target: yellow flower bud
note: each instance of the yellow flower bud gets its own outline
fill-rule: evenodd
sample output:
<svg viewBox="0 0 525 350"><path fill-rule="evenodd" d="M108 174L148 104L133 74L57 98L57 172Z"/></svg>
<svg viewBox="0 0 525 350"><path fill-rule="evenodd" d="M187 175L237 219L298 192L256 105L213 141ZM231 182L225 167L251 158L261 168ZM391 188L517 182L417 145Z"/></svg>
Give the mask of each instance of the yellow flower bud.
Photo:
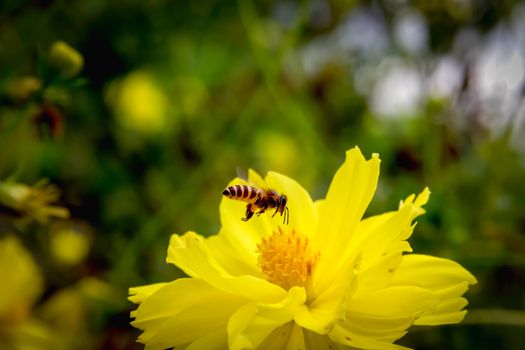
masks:
<svg viewBox="0 0 525 350"><path fill-rule="evenodd" d="M53 43L49 50L49 62L53 68L55 68L62 76L67 78L71 78L78 74L83 67L84 63L84 59L82 55L77 51L66 43L62 41L58 41Z"/></svg>
<svg viewBox="0 0 525 350"><path fill-rule="evenodd" d="M63 227L54 231L53 231L50 237L50 250L55 260L59 263L66 266L73 266L82 262L86 257L89 252L91 243L88 234L72 227Z"/></svg>

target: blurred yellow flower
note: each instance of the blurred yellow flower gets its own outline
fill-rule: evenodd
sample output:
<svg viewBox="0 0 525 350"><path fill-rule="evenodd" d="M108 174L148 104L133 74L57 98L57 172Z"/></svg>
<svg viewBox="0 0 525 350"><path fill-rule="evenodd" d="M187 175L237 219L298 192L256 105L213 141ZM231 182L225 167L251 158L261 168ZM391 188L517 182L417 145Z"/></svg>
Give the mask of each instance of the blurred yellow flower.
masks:
<svg viewBox="0 0 525 350"><path fill-rule="evenodd" d="M105 282L93 277L85 277L75 284L66 288L61 289L48 298L42 306L37 311L39 319L46 324L49 329L55 336L55 346L53 349L59 348L64 349L91 349L97 347L93 344L89 344L95 340L90 337L88 332L90 315L102 304L116 303L118 293L117 290Z"/></svg>
<svg viewBox="0 0 525 350"><path fill-rule="evenodd" d="M109 87L106 96L109 104L113 106L117 119L123 127L146 134L155 134L163 131L167 125L167 111L168 103L166 95L159 87L149 73L142 71L135 71L127 76L121 81L112 83Z"/></svg>
<svg viewBox="0 0 525 350"><path fill-rule="evenodd" d="M74 227L74 224L64 225L52 231L50 235L50 249L53 256L56 261L61 264L70 266L79 264L81 262L85 259L89 252L91 244L91 240L87 233Z"/></svg>
<svg viewBox="0 0 525 350"><path fill-rule="evenodd" d="M0 274L2 277L2 286L0 289L0 320L4 321L8 321L11 325L20 323L26 318L36 298L41 294L43 286L43 282L40 270L29 253L25 249L17 238L11 235L8 235L0 239Z"/></svg>
<svg viewBox="0 0 525 350"><path fill-rule="evenodd" d="M16 237L11 235L0 238L0 273L2 277L2 285L0 289L0 349L26 350L33 349L55 349L52 334L45 324L33 318L33 305L43 291L43 280L41 272L33 258Z"/></svg>
<svg viewBox="0 0 525 350"><path fill-rule="evenodd" d="M8 181L4 182L0 182L0 206L4 206L16 211L24 218L36 219L40 224L46 224L51 217L64 218L70 217L68 209L60 206L50 205L59 200L60 191L57 187L49 183L47 179L42 179L33 186L29 186L24 184Z"/></svg>
<svg viewBox="0 0 525 350"><path fill-rule="evenodd" d="M63 76L67 78L71 78L78 74L83 67L84 63L84 59L82 55L68 44L62 41L56 41L50 46L48 56L50 64Z"/></svg>
<svg viewBox="0 0 525 350"><path fill-rule="evenodd" d="M42 274L34 259L15 236L8 235L0 238L0 273L2 277L2 286L0 290L0 349L26 350L31 349L57 349L57 337L53 337L52 331L43 323L33 317L33 305L44 290Z"/></svg>
<svg viewBox="0 0 525 350"><path fill-rule="evenodd" d="M23 102L27 100L37 92L42 86L42 82L39 78L31 76L22 76L14 79L10 81L6 84L6 93L13 101L18 102Z"/></svg>
<svg viewBox="0 0 525 350"><path fill-rule="evenodd" d="M412 195L402 202L398 210L361 219L376 189L380 160L376 153L367 161L357 147L346 152L346 160L336 173L324 200L313 202L306 190L293 180L281 174L269 172L265 180L272 189L287 195L290 214L290 225L283 225L280 216L262 215L245 222L240 220L244 213L245 203L224 198L220 204L221 228L219 234L206 239L193 232L172 235L168 251L167 262L175 264L189 276L172 282L130 288L130 301L140 304L132 313L133 325L143 331L139 339L149 350L176 347L191 349L372 349L403 348L392 343L402 337L411 325L434 325L460 322L464 318L467 301L462 296L476 279L455 261L412 253L408 240L414 227L413 219L424 212L422 208L429 198L428 188L417 196ZM251 170L250 182L261 183L261 177ZM244 184L243 180L235 179L230 184Z"/></svg>
<svg viewBox="0 0 525 350"><path fill-rule="evenodd" d="M297 168L300 157L301 150L297 146L292 137L277 132L269 131L261 131L255 135L255 141L256 151L263 167L271 169L280 169L284 172L293 172ZM275 152L267 152L270 144L271 148L279 151Z"/></svg>

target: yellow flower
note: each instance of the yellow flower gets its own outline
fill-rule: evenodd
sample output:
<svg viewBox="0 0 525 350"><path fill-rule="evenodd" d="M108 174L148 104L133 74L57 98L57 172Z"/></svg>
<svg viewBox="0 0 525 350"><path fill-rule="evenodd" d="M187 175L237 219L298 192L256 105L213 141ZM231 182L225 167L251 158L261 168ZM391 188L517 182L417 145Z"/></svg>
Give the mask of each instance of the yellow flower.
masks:
<svg viewBox="0 0 525 350"><path fill-rule="evenodd" d="M398 210L361 219L376 189L380 160L376 153L367 161L357 147L347 152L345 162L336 173L324 200L313 202L306 190L293 180L281 174L270 172L265 179L269 186L288 197L289 225L284 225L281 217L270 212L243 222L245 203L224 198L220 204L221 228L219 234L206 239L192 232L171 236L166 262L175 264L189 276L171 282L131 288L131 301L140 304L132 314L134 326L144 331L138 339L149 349L162 349L172 347L191 349L374 349L403 348L392 343L402 337L411 325L434 325L460 322L464 318L467 301L462 296L476 280L469 272L453 261L425 255L412 254L408 240L414 228L413 219L424 212L422 206L427 202L430 192L426 189L416 197L412 195L402 202ZM251 170L250 181L261 183L261 177ZM230 184L243 184L242 180L236 179Z"/></svg>
<svg viewBox="0 0 525 350"><path fill-rule="evenodd" d="M0 238L0 273L2 277L2 288L0 288L0 321L4 321L8 320L11 324L17 324L26 318L34 302L41 294L43 287L43 280L39 269L32 257L25 249L17 238L11 235Z"/></svg>
<svg viewBox="0 0 525 350"><path fill-rule="evenodd" d="M91 244L91 239L86 230L80 224L69 223L53 227L50 233L50 251L55 261L66 266L72 266L80 264L87 256L90 250Z"/></svg>
<svg viewBox="0 0 525 350"><path fill-rule="evenodd" d="M46 224L50 217L65 218L69 217L69 210L63 207L50 205L58 200L60 195L60 191L56 186L52 185L45 179L38 181L34 186L28 186L22 183L10 182L0 182L0 206L4 206L16 211L25 218L31 218L36 220L42 224Z"/></svg>
<svg viewBox="0 0 525 350"><path fill-rule="evenodd" d="M108 103L113 107L117 120L124 128L146 134L155 134L162 133L169 124L168 111L168 99L164 92L151 74L145 71L134 71L120 81L110 84L106 95Z"/></svg>
<svg viewBox="0 0 525 350"><path fill-rule="evenodd" d="M41 272L31 255L23 246L21 242L13 235L6 235L0 239L0 273L2 277L2 286L0 290L0 349L44 349L44 344L48 344L51 339L51 334L45 326L32 317L33 305L43 291L43 280Z"/></svg>

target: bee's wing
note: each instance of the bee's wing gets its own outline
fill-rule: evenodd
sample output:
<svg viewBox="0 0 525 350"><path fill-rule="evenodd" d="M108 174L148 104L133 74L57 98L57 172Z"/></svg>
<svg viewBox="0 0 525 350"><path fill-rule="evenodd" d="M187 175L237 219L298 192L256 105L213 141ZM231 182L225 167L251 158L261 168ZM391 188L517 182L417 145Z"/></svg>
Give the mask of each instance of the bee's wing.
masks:
<svg viewBox="0 0 525 350"><path fill-rule="evenodd" d="M265 180L255 171L249 168L247 172L244 168L238 166L236 169L237 175L237 177L245 181L249 185L256 188L263 189L267 190L269 187Z"/></svg>
<svg viewBox="0 0 525 350"><path fill-rule="evenodd" d="M269 185L266 182L257 172L249 168L248 173L248 179L249 183L253 186L261 189L268 190L270 189Z"/></svg>
<svg viewBox="0 0 525 350"><path fill-rule="evenodd" d="M240 166L237 166L236 169L236 174L238 178L247 182L248 183L249 183L249 179L247 170L244 168Z"/></svg>
<svg viewBox="0 0 525 350"><path fill-rule="evenodd" d="M250 186L263 190L268 191L273 191L263 177L256 172L255 170L251 169L246 170L240 167L237 167L237 177L246 182Z"/></svg>

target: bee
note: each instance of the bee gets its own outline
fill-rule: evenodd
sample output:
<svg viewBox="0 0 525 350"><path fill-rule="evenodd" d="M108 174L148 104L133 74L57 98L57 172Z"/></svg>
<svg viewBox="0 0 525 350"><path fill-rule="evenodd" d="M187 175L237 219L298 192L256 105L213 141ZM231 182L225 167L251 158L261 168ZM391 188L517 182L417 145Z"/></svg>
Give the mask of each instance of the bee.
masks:
<svg viewBox="0 0 525 350"><path fill-rule="evenodd" d="M263 189L248 185L235 185L225 188L222 194L231 199L247 202L246 213L246 217L240 219L247 222L254 214L260 215L268 209L272 209L275 208L275 212L273 213L272 217L279 213L283 216L283 223L288 224L289 220L289 210L287 206L287 197L283 194L279 195L276 191L269 189Z"/></svg>

